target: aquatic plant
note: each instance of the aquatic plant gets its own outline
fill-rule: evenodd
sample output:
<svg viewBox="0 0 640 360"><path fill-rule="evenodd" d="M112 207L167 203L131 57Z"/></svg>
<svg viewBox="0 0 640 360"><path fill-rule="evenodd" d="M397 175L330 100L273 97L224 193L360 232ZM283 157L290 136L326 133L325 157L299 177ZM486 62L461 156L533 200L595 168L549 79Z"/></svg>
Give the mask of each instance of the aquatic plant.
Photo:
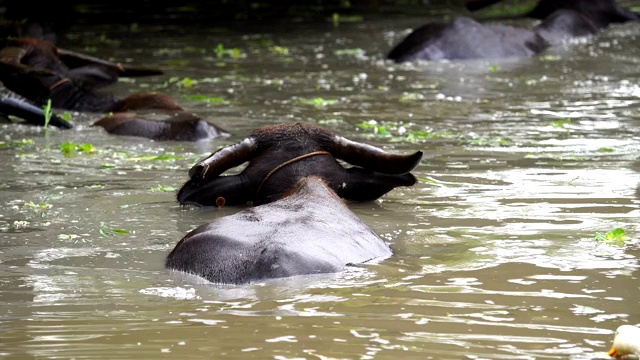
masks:
<svg viewBox="0 0 640 360"><path fill-rule="evenodd" d="M624 229L620 228L616 228L612 230L605 233L596 232L595 236L595 240L599 243L614 244L620 246L624 246L630 239L626 234Z"/></svg>

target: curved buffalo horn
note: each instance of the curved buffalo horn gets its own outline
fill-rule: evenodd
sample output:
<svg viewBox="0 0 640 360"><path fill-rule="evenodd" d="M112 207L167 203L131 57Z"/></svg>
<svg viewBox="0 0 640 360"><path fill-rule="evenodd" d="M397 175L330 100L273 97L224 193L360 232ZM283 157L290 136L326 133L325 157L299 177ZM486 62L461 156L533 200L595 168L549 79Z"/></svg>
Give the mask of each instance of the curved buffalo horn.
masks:
<svg viewBox="0 0 640 360"><path fill-rule="evenodd" d="M401 174L408 173L418 165L423 155L422 150L409 155L400 155L388 153L381 149L373 146L353 141L340 136L336 136L334 145L331 152L335 157L343 160L351 164L365 168L374 171L387 174Z"/></svg>
<svg viewBox="0 0 640 360"><path fill-rule="evenodd" d="M57 53L63 62L68 66L72 68L89 65L99 65L114 70L120 76L127 77L131 77L155 75L159 75L163 74L163 71L158 69L150 68L139 66L134 66L116 63L98 58L88 55L60 48L57 48Z"/></svg>
<svg viewBox="0 0 640 360"><path fill-rule="evenodd" d="M229 169L238 166L252 158L257 149L256 141L252 138L248 138L237 144L225 147L215 152L208 157L194 165L189 171L189 175L192 180L203 180L209 177L214 177L219 175Z"/></svg>

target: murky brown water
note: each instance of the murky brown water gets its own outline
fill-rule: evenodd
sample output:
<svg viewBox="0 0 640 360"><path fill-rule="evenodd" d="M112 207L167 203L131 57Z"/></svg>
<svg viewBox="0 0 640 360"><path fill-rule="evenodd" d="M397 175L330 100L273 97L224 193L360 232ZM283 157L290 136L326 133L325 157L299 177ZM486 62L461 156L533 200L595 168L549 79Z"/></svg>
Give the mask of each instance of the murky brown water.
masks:
<svg viewBox="0 0 640 360"><path fill-rule="evenodd" d="M631 239L638 239L640 190L640 25L615 25L596 39L553 50L535 59L396 65L383 61L383 54L411 28L426 21L425 17L388 17L350 24L291 24L275 32L252 28L241 32L201 27L196 33L173 28L141 26L137 29L84 27L73 29L60 45L102 56L161 66L166 76L120 83L108 90L121 94L152 89L176 95L187 109L203 115L235 134L229 139L191 144L112 136L89 126L100 114L75 114L75 129L66 132L19 126L1 126L0 166L0 355L11 358L132 358L417 359L605 359L615 328L622 323L639 324L639 244L632 240L623 246L595 242L595 234L622 227ZM163 269L164 256L187 231L215 217L234 213L240 209L180 208L171 190L186 181L188 168L201 156L245 137L254 127L297 120L320 124L344 136L398 152L422 149L426 155L415 173L421 180L415 187L396 189L375 203L351 204L353 211L389 242L395 253L391 259L342 274L288 279L245 286L204 285L175 277ZM97 152L65 155L59 150L62 142L91 143ZM240 56L217 56L214 50L220 42L227 49L238 48ZM221 98L214 104L192 99L195 94ZM129 235L109 236L107 227L132 231Z"/></svg>

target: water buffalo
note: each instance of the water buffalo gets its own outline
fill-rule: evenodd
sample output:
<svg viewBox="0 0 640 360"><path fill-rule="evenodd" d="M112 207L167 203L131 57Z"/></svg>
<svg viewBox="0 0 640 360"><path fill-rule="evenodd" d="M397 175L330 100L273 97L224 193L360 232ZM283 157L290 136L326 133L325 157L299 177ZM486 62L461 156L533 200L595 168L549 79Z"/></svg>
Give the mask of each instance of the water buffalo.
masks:
<svg viewBox="0 0 640 360"><path fill-rule="evenodd" d="M313 176L301 178L290 192L280 200L247 209L233 215L219 218L192 231L179 241L166 259L166 268L200 276L213 283L240 284L291 276L340 272L350 265L388 258L393 254L387 244L353 213L322 179Z"/></svg>
<svg viewBox="0 0 640 360"><path fill-rule="evenodd" d="M95 122L92 126L102 127L110 134L143 137L155 140L164 141L198 141L230 136L230 133L192 113L184 112L180 112L172 113L167 119L157 120L153 120L148 118L147 114L142 114L135 112L130 111L126 112L120 112L109 115Z"/></svg>
<svg viewBox="0 0 640 360"><path fill-rule="evenodd" d="M544 19L541 23L531 29L492 24L485 24L468 17L458 17L450 22L429 23L414 30L388 53L387 58L397 63L421 60L488 59L527 57L535 55L548 48L559 44L571 38L594 35L613 22L635 21L640 20L640 15L620 7L612 0L542 0L527 16ZM486 1L486 3L492 3L497 1ZM468 4L473 4L479 1L473 1Z"/></svg>
<svg viewBox="0 0 640 360"><path fill-rule="evenodd" d="M150 139L163 140L196 141L230 135L225 131L192 113L185 112L175 99L165 94L154 92L133 94L124 98L120 98L95 90L113 83L120 77L134 77L163 74L160 70L111 62L56 47L51 42L30 38L7 39L0 50L0 79L8 89L39 105L44 105L50 99L54 108L94 112L110 112L113 113L97 121L93 126L98 126L113 134L145 137ZM169 119L164 121L152 120L157 112Z"/></svg>
<svg viewBox="0 0 640 360"><path fill-rule="evenodd" d="M97 89L113 83L120 77L143 76L161 74L160 70L137 67L115 63L58 48L46 41L32 38L6 39L0 52L0 80L6 88L38 105L44 105L50 99L54 108L70 110L97 112L112 112L145 109L159 109L173 111L182 111L176 101L165 95L156 93L141 94L121 99L107 93L97 92Z"/></svg>
<svg viewBox="0 0 640 360"><path fill-rule="evenodd" d="M46 122L44 110L22 99L7 97L5 96L0 98L0 116L9 119L11 116L19 118L32 125L44 126ZM52 113L49 121L49 125L63 129L69 129L73 127L71 124L57 115Z"/></svg>
<svg viewBox="0 0 640 360"><path fill-rule="evenodd" d="M306 176L316 175L322 178L342 198L355 201L375 200L397 186L413 186L417 180L409 172L417 166L423 154L419 151L409 155L399 155L388 153L378 148L346 139L316 125L301 123L285 123L257 129L241 142L221 149L195 164L189 172L190 179L180 189L177 196L179 203L207 206L239 205L251 202L258 204L268 203L284 196L298 180ZM220 176L223 172L246 162L250 162L243 171L236 175ZM338 158L356 166L346 169L339 163Z"/></svg>

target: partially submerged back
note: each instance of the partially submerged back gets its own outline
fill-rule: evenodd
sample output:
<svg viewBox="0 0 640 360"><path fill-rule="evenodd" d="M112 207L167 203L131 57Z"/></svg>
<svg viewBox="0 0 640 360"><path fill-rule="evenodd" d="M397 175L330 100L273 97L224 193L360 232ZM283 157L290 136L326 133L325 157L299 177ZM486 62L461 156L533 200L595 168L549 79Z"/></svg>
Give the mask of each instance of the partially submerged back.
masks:
<svg viewBox="0 0 640 360"><path fill-rule="evenodd" d="M166 267L200 276L214 283L246 283L268 279L302 275L338 272L350 264L358 264L377 259L383 259L393 255L388 245L354 214L334 192L318 177L308 177L301 180L288 196L278 201L248 209L233 215L215 220L192 231L181 240L167 257Z"/></svg>

